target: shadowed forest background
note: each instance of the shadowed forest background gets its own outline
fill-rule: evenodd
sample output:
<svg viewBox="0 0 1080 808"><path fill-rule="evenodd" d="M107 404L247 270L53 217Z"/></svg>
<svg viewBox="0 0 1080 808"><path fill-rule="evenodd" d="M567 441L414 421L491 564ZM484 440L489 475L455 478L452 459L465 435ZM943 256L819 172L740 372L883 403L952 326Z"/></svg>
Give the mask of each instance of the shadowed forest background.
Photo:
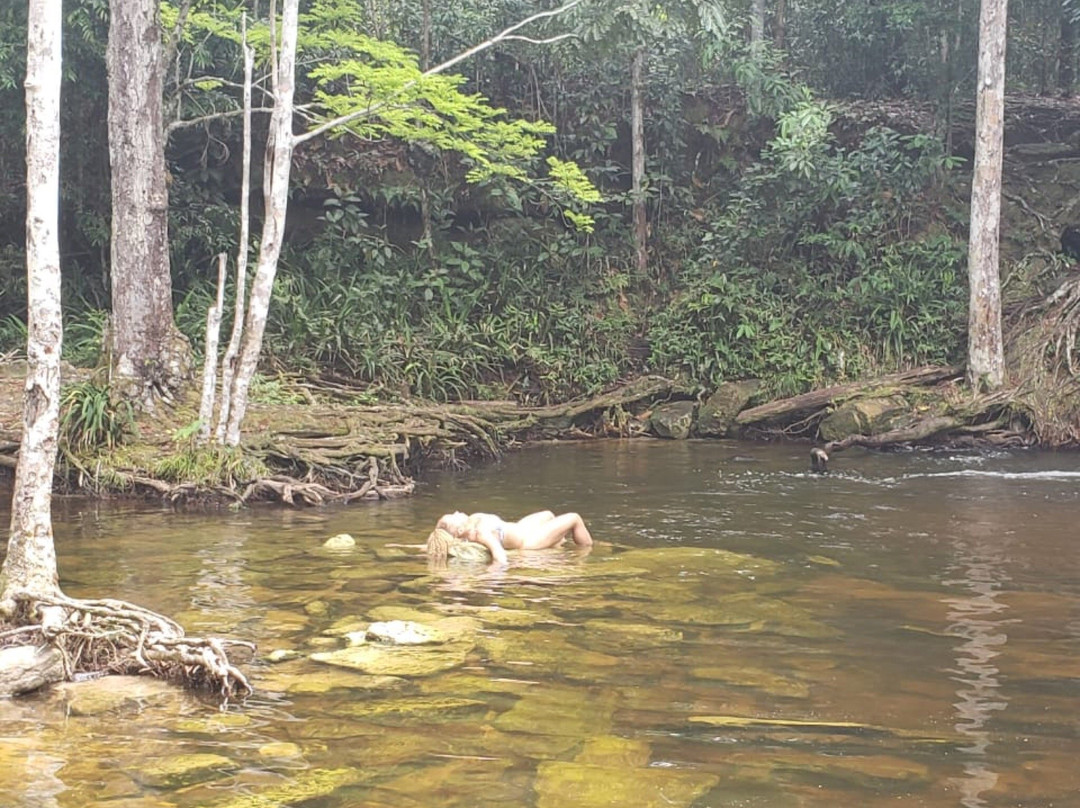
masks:
<svg viewBox="0 0 1080 808"><path fill-rule="evenodd" d="M972 144L978 6L972 1L758 3L587 3L547 27L578 35L548 45L509 40L463 64L464 91L480 93L512 117L555 124L545 152L577 163L602 192L603 202L588 207L592 228L576 227L542 185L499 174L469 183L470 157L426 140L379 131L309 140L296 153L284 250L268 322L261 380L252 394L274 401L276 370L368 383L372 400L414 395L439 400L511 398L536 405L594 393L644 371L680 377L707 390L728 379L762 378L764 395L790 395L815 386L923 364L962 362L966 325L965 255L968 178ZM235 24L243 3L194 2L166 74L165 97L172 279L177 324L199 353L215 284L214 254L235 251L240 196L239 45L221 32ZM1012 2L1009 20L1007 145L1044 144L1058 149L1035 157L1054 164L1062 196L1004 225L1005 253L1006 303L1045 289L1072 264L1057 246L1061 227L1080 218L1075 202L1080 123L1074 92L1079 5L1073 0ZM105 0L65 2L61 245L65 290L65 358L80 367L98 364L109 310L109 172L105 62L109 9ZM335 36L347 30L412 51L422 66L438 63L538 9L534 3L326 0L301 4L302 26L325 35L300 43L297 109L326 89L310 76L320 64L345 57L392 69L391 52L348 53ZM0 347L15 352L25 343L25 296L22 79L26 8L12 3L0 11L0 171L9 179L0 190ZM642 60L647 253L639 262L632 228L631 151L632 62ZM257 112L253 204L259 216L262 143L268 114ZM177 21L177 8L163 4L163 28Z"/></svg>

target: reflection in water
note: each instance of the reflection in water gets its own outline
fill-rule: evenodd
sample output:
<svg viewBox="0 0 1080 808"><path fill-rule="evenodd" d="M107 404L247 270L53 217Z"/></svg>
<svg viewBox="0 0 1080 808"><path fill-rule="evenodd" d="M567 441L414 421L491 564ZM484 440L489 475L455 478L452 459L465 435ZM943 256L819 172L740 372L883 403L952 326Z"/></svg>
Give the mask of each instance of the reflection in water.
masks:
<svg viewBox="0 0 1080 808"><path fill-rule="evenodd" d="M0 808L223 808L257 804L421 808L549 808L754 806L814 808L1001 808L1019 805L1074 805L1080 786L1075 726L1080 557L1074 539L1080 457L1039 453L955 458L938 453L845 453L843 471L825 476L806 474L803 447L715 442L626 441L537 447L466 475L434 476L411 499L347 508L163 513L160 508L58 502L58 552L66 589L83 596L117 595L178 618L191 631L260 642L262 653L247 667L257 694L221 714L214 703L172 693L74 710L69 699L44 695L0 705ZM507 567L460 563L429 569L421 543L439 514L461 507L492 512L526 512L552 505L586 514L598 544L587 556L571 549L512 555ZM430 623L454 634L447 643L379 655L376 647L357 652L358 668L327 664L325 654L346 651L369 622L399 619ZM348 552L324 549L325 538L346 531L358 540ZM395 670L415 656L438 670ZM962 474L976 461L991 474Z"/></svg>
<svg viewBox="0 0 1080 808"><path fill-rule="evenodd" d="M967 755L964 765L964 777L952 779L962 795L961 804L965 808L980 808L987 804L980 794L996 786L998 775L989 765L987 754L991 741L986 725L994 712L1004 710L1009 703L1000 689L999 671L994 662L1009 639L1002 627L1007 621L997 616L1009 607L996 600L1002 585L1009 577L1003 568L1005 559L1001 550L990 543L989 537L983 537L963 550L952 567L957 578L945 582L949 585L963 587L970 595L944 600L950 608L947 617L951 622L949 633L965 640L956 647L956 665L952 679L958 683L955 728L970 740L970 744L957 750ZM989 525L979 525L988 535L993 530Z"/></svg>

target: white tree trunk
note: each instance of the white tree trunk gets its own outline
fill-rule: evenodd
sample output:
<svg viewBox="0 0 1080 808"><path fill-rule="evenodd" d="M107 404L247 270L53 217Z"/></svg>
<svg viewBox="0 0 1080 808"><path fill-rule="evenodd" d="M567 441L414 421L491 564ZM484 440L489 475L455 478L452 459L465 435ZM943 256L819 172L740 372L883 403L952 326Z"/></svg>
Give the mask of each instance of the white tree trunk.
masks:
<svg viewBox="0 0 1080 808"><path fill-rule="evenodd" d="M750 27L750 42L752 53L760 53L764 40L766 9L766 4L765 0L752 0L751 8Z"/></svg>
<svg viewBox="0 0 1080 808"><path fill-rule="evenodd" d="M224 292L226 280L226 265L227 257L225 253L221 253L217 256L218 268L218 279L216 301L209 309L207 317L202 388L199 417L200 424L199 443L204 444L208 441L212 430L216 388L220 331L224 301Z"/></svg>
<svg viewBox="0 0 1080 808"><path fill-rule="evenodd" d="M994 389L1004 384L1004 365L1001 317L999 257L999 237L1003 148L1007 0L982 0L980 16L975 155L972 187L969 244L969 278L970 288L967 380L973 388Z"/></svg>
<svg viewBox="0 0 1080 808"><path fill-rule="evenodd" d="M60 0L29 0L26 94L26 125L27 201L26 240L28 284L28 364L23 415L23 431L13 493L11 526L7 554L0 575L0 611L11 613L14 607L13 597L20 592L51 594L59 591L51 518L51 497L59 428L60 364L62 342L61 287L58 238L59 169L62 5Z"/></svg>
<svg viewBox="0 0 1080 808"><path fill-rule="evenodd" d="M246 307L248 253L249 255L251 149L252 83L254 60L254 50L247 44L246 21L245 17L243 35L244 59L242 180L240 212L240 231L236 270L234 311L231 337L222 362L221 397L218 421L215 430L215 440L219 443L224 443L232 405L232 389L243 332Z"/></svg>
<svg viewBox="0 0 1080 808"><path fill-rule="evenodd" d="M648 230L644 189L645 175L644 108L644 72L645 50L640 47L634 53L631 68L631 126L632 148L632 183L631 190L633 231L637 272L643 277L648 271Z"/></svg>
<svg viewBox="0 0 1080 808"><path fill-rule="evenodd" d="M157 0L110 0L110 23L107 52L109 95L109 149L111 166L112 218L111 261L113 382L120 394L149 409L156 395L167 396L190 376L190 346L174 327L168 241L168 196L165 177L162 81L162 49Z"/></svg>
<svg viewBox="0 0 1080 808"><path fill-rule="evenodd" d="M230 396L231 404L225 439L226 444L236 446L240 441L240 429L247 407L250 384L258 364L277 266L283 240L294 139L292 128L296 45L298 22L298 0L285 0L283 8L281 40L277 55L274 85L274 110L271 118L265 174L268 179L264 187L265 214L259 253L244 330L244 337Z"/></svg>

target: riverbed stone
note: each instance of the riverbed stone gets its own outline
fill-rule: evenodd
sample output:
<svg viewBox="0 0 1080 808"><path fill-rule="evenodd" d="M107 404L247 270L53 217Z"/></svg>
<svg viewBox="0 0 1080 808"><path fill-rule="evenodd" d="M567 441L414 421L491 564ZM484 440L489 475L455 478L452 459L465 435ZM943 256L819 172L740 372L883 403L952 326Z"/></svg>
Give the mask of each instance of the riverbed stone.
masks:
<svg viewBox="0 0 1080 808"><path fill-rule="evenodd" d="M332 550L347 550L356 546L356 540L349 533L342 533L329 537L323 544L324 548Z"/></svg>
<svg viewBox="0 0 1080 808"><path fill-rule="evenodd" d="M239 767L239 764L222 755L207 753L196 753L174 755L146 761L138 768L130 772L133 778L144 785L156 788L175 789L210 780L220 778Z"/></svg>
<svg viewBox="0 0 1080 808"><path fill-rule="evenodd" d="M729 685L751 688L771 696L790 698L804 699L809 696L810 690L808 683L784 676L762 668L746 665L736 661L692 668L691 673L695 678L722 682Z"/></svg>
<svg viewBox="0 0 1080 808"><path fill-rule="evenodd" d="M429 646L393 646L378 644L365 644L336 651L312 654L311 659L325 664L343 667L374 675L409 677L421 677L458 667L463 664L472 645L468 644Z"/></svg>
<svg viewBox="0 0 1080 808"><path fill-rule="evenodd" d="M709 396L699 409L694 430L695 434L701 437L717 438L726 436L734 423L736 415L745 407L760 388L760 380L746 380L721 384L713 394Z"/></svg>
<svg viewBox="0 0 1080 808"><path fill-rule="evenodd" d="M448 637L436 628L411 621L399 620L391 620L371 623L363 636L369 642L377 642L395 645L418 645L439 644L447 641Z"/></svg>
<svg viewBox="0 0 1080 808"><path fill-rule="evenodd" d="M755 579L776 574L780 568L779 564L771 560L711 547L690 547L682 546L633 549L614 556L621 564L636 568L642 568L653 573L668 573L676 575L686 571L713 576L737 576L749 579Z"/></svg>
<svg viewBox="0 0 1080 808"><path fill-rule="evenodd" d="M678 808L688 806L720 782L717 776L697 771L641 767L632 768L563 761L548 761L540 764L534 786L538 808L563 808L571 805L577 808L614 808L624 806L639 808Z"/></svg>
<svg viewBox="0 0 1080 808"><path fill-rule="evenodd" d="M325 694L337 690L349 690L365 694L389 693L402 690L409 685L409 680L397 676L370 675L341 667L317 666L305 665L304 667L287 670L276 668L270 674L257 678L256 683L257 689L294 695L308 694L317 695Z"/></svg>
<svg viewBox="0 0 1080 808"><path fill-rule="evenodd" d="M673 401L659 406L654 409L649 420L650 428L655 435L664 438L682 440L689 437L693 428L696 405L695 401Z"/></svg>
<svg viewBox="0 0 1080 808"><path fill-rule="evenodd" d="M616 620L595 619L584 622L584 636L575 635L572 639L591 650L621 654L633 651L642 651L675 644L681 641L683 637L682 632L665 626L647 623L639 623Z"/></svg>
<svg viewBox="0 0 1080 808"><path fill-rule="evenodd" d="M909 405L901 395L888 397L868 398L846 402L823 419L819 425L819 434L822 439L828 441L840 440L853 435L876 435L896 428L901 420L909 414Z"/></svg>
<svg viewBox="0 0 1080 808"><path fill-rule="evenodd" d="M276 664L300 658L302 656L300 652L294 649L277 648L269 652L266 657L267 661Z"/></svg>
<svg viewBox="0 0 1080 808"><path fill-rule="evenodd" d="M157 678L146 676L105 676L97 679L80 682L65 682L57 685L54 689L56 696L63 701L69 714L76 716L93 716L120 710L140 710L149 705L159 705L172 700L180 701L184 693L174 685Z"/></svg>
<svg viewBox="0 0 1080 808"><path fill-rule="evenodd" d="M695 603L655 603L649 605L649 614L654 620L695 625L728 626L741 631L762 632L802 638L826 638L838 636L839 631L815 619L808 611L776 598L765 597L752 592L746 592L712 598Z"/></svg>
<svg viewBox="0 0 1080 808"><path fill-rule="evenodd" d="M297 744L289 742L271 742L262 745L258 749L258 753L261 757L268 758L294 758L302 756L302 752L301 747Z"/></svg>
<svg viewBox="0 0 1080 808"><path fill-rule="evenodd" d="M375 701L361 701L341 706L337 714L351 715L374 723L398 726L415 724L430 725L477 715L487 710L487 703L478 699L448 696L418 696L410 698Z"/></svg>

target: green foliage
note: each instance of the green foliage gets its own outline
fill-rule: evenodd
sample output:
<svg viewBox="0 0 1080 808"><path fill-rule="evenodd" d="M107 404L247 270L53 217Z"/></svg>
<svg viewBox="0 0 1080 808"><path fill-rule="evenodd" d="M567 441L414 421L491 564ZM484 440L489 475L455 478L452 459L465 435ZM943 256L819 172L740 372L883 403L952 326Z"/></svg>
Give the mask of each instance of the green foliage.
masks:
<svg viewBox="0 0 1080 808"><path fill-rule="evenodd" d="M134 418L130 403L125 401L113 402L108 385L89 380L66 387L61 396L61 442L71 452L77 454L92 454L102 449L112 449L120 445L133 426Z"/></svg>
<svg viewBox="0 0 1080 808"><path fill-rule="evenodd" d="M711 384L734 378L756 377L766 379L776 392L790 394L829 380L848 378L879 368L955 360L963 344L966 304L962 244L942 227L943 212L936 209L926 192L949 163L932 139L875 129L853 148L814 146L811 177L800 161L790 161L787 144L777 138L711 220L698 255L687 267L675 305L653 318L649 334L659 366Z"/></svg>
<svg viewBox="0 0 1080 808"><path fill-rule="evenodd" d="M192 484L204 488L222 487L234 488L268 474L266 467L260 460L246 453L241 448L217 445L196 446L181 438L180 443L173 451L155 462L151 471L156 478L171 482Z"/></svg>
<svg viewBox="0 0 1080 808"><path fill-rule="evenodd" d="M108 312L99 309L80 307L82 311L76 319L66 319L63 343L63 354L65 359L77 367L94 367L99 363L104 345L105 332L108 322Z"/></svg>

